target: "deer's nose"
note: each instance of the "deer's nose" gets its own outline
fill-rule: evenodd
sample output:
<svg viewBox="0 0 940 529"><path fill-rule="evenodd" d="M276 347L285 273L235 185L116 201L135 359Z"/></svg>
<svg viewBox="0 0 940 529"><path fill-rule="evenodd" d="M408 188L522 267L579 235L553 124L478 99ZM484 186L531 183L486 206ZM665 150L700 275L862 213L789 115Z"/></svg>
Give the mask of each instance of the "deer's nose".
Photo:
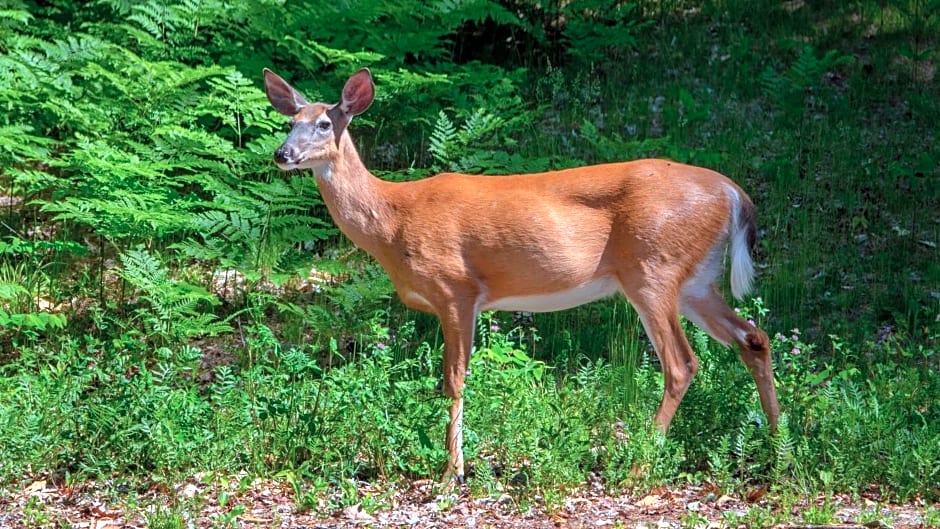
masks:
<svg viewBox="0 0 940 529"><path fill-rule="evenodd" d="M283 145L275 151L274 155L274 159L276 163L287 163L294 158L294 154L293 149L285 145Z"/></svg>

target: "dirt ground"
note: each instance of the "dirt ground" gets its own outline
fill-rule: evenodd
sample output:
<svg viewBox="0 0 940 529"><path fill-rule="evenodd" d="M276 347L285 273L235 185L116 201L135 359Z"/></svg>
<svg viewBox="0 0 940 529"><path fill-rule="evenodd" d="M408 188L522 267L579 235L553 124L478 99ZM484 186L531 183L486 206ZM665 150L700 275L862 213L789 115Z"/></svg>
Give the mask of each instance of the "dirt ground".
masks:
<svg viewBox="0 0 940 529"><path fill-rule="evenodd" d="M936 525L938 506L918 504L896 505L877 501L876 494L797 499L787 513L781 511L779 500L758 487L741 497L726 495L710 484L673 488L658 488L634 495L610 496L601 487L588 485L548 504L539 496L530 497L526 506L510 494L488 497L472 497L466 489L457 488L442 492L442 487L431 481L417 481L403 485L371 488L363 484L357 491L362 502L342 508L340 498L312 498L302 510L296 494L287 483L261 480L217 479L197 476L172 488L155 486L149 491L135 491L122 496L113 483L86 482L69 488L53 486L41 479L17 491L0 491L0 528L47 528L104 529L133 528L220 528L224 527L318 529L354 527L465 528L635 528L640 529L772 527L798 529L924 528Z"/></svg>

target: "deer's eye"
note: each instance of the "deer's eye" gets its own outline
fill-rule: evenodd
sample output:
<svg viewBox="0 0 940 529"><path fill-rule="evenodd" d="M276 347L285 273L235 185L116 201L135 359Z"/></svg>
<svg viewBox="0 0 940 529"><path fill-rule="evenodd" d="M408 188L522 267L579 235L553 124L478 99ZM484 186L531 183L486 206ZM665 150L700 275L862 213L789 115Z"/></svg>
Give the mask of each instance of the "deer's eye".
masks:
<svg viewBox="0 0 940 529"><path fill-rule="evenodd" d="M331 122L327 121L319 121L317 124L317 128L321 131L325 132L330 130L332 125L331 126Z"/></svg>

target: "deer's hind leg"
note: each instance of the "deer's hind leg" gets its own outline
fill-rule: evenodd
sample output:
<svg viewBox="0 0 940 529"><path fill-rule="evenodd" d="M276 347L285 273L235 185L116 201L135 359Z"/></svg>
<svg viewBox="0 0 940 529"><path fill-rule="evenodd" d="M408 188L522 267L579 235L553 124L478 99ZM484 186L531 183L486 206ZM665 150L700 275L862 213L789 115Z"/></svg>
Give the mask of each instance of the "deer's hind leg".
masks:
<svg viewBox="0 0 940 529"><path fill-rule="evenodd" d="M661 364L664 376L664 392L660 406L653 420L664 432L668 429L680 403L699 368L699 361L687 340L678 317L678 301L675 295L675 289L667 288L660 284L648 284L638 287L621 282L624 293L637 311L646 333L652 343Z"/></svg>
<svg viewBox="0 0 940 529"><path fill-rule="evenodd" d="M762 407L768 419L772 431L776 430L779 418L779 407L774 382L774 377L770 353L770 343L766 333L737 315L713 286L693 291L687 289L683 291L680 306L683 315L724 345L737 344L740 351L742 361L747 365L756 383Z"/></svg>

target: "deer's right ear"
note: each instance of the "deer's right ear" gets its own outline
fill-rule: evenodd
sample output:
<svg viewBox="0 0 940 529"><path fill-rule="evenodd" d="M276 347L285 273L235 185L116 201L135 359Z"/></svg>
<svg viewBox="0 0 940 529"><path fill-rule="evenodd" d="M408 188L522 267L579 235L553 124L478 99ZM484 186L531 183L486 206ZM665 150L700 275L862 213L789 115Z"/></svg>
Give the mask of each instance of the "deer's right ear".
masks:
<svg viewBox="0 0 940 529"><path fill-rule="evenodd" d="M305 98L282 78L265 67L263 71L264 77L266 94L273 107L280 113L287 116L294 116L304 106L308 104Z"/></svg>

